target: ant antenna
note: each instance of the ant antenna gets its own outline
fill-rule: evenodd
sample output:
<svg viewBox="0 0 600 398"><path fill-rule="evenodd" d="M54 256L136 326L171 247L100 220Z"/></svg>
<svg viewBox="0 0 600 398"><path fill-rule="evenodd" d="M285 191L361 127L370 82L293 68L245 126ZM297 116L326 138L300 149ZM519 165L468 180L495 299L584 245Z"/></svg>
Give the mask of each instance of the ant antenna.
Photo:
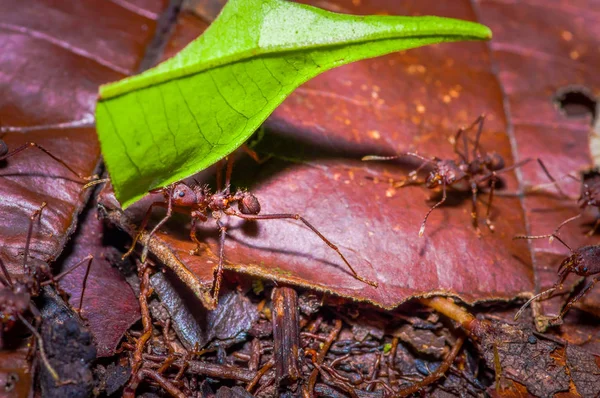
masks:
<svg viewBox="0 0 600 398"><path fill-rule="evenodd" d="M566 247L568 248L570 252L573 252L573 249L562 240L561 238L554 234L547 234L545 235L517 235L513 237L513 240L522 239L538 239L549 238L550 243L551 242L555 239L556 239Z"/></svg>
<svg viewBox="0 0 600 398"><path fill-rule="evenodd" d="M369 155L362 158L360 159L363 161L383 160L391 160L396 159L400 157L399 155L391 156L381 156L373 155Z"/></svg>
<svg viewBox="0 0 600 398"><path fill-rule="evenodd" d="M443 195L441 200L430 208L425 217L421 225L419 232L419 237L422 237L424 233L427 220L429 216L434 209L438 207L446 201L446 185L444 182L442 185L442 189Z"/></svg>
<svg viewBox="0 0 600 398"><path fill-rule="evenodd" d="M4 263L0 257L0 267L4 276L2 280L2 282L5 286L12 287L13 285L13 283L10 274L7 269Z"/></svg>
<svg viewBox="0 0 600 398"><path fill-rule="evenodd" d="M33 226L35 218L41 218L42 211L46 206L48 202L43 202L41 206L30 216L30 222L26 242L23 259L23 269L28 270L27 260L29 253L29 249L32 236Z"/></svg>
<svg viewBox="0 0 600 398"><path fill-rule="evenodd" d="M111 181L110 178L106 178L102 179L98 179L90 182L86 184L82 187L82 191L92 186L98 185L102 183L109 182Z"/></svg>
<svg viewBox="0 0 600 398"><path fill-rule="evenodd" d="M158 229L170 218L172 214L173 204L173 191L174 185L171 185L166 188L169 194L169 197L167 207L167 212L164 218L158 223L155 226L148 235L146 243L143 248L141 259L142 263L145 263L148 254L150 242L151 239ZM132 245L134 248L135 242Z"/></svg>
<svg viewBox="0 0 600 398"><path fill-rule="evenodd" d="M538 298L546 294L546 293L550 293L556 290L556 286L553 287L542 292L534 296L527 301L519 310L515 315L514 318L515 322L521 316L523 312L530 304L532 302Z"/></svg>
<svg viewBox="0 0 600 398"><path fill-rule="evenodd" d="M475 125L479 124L477 133L476 135L475 144L473 148L473 155L476 159L480 155L479 150L480 138L481 136L486 115L482 114L469 126L468 130L472 129Z"/></svg>

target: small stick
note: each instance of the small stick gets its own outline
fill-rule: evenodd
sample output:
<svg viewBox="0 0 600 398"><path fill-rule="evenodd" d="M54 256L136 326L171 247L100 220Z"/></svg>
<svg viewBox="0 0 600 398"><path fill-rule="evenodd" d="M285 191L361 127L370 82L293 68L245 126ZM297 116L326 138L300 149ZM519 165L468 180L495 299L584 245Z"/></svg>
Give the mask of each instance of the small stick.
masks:
<svg viewBox="0 0 600 398"><path fill-rule="evenodd" d="M274 345L274 353L276 376L277 386L288 385L295 382L300 376L300 372L298 362L298 357L300 348L298 303L296 291L289 287L277 287L273 289L272 298L272 321Z"/></svg>
<svg viewBox="0 0 600 398"><path fill-rule="evenodd" d="M328 336L327 341L323 343L317 355L314 362L318 365L322 364L328 351L341 331L342 325L342 321L336 318L334 327ZM314 396L314 387L316 383L319 372L318 368L316 366L311 373L307 384L305 387L304 392L310 396Z"/></svg>
<svg viewBox="0 0 600 398"><path fill-rule="evenodd" d="M271 359L257 372L255 376L249 383L246 387L246 392L247 390L250 394L254 388L258 383L263 376L274 366L274 361L275 360Z"/></svg>

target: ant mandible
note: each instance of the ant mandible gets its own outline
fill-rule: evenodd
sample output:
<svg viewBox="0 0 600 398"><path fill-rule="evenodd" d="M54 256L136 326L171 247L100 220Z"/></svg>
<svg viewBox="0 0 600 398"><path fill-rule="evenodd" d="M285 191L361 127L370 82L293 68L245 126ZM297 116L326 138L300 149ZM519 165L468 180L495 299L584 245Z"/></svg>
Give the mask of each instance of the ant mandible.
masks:
<svg viewBox="0 0 600 398"><path fill-rule="evenodd" d="M570 251L571 255L562 261L557 273L559 277L558 281L550 288L536 295L526 302L515 315L514 319L517 320L529 304L543 295L551 293L557 289L561 289L564 282L569 274L573 273L580 276L586 277L600 273L600 245L590 245L581 247L574 250L556 235L539 235L535 236L521 235L517 235L513 239L540 239L552 237L560 242ZM595 275L575 296L570 299L558 315L550 320L550 325L560 324L564 316L571 307L593 287L600 277Z"/></svg>
<svg viewBox="0 0 600 398"><path fill-rule="evenodd" d="M556 180L551 176L541 159L537 158L526 158L511 166L505 167L505 162L501 154L482 152L480 142L485 116L481 115L469 126L465 128L460 128L454 137L454 151L458 156L457 160L448 159L444 160L437 157L427 158L413 152L407 152L394 156L365 156L361 160L389 160L396 159L402 156L411 156L419 159L424 162L409 174L409 178L397 186L401 187L410 183L423 184L430 189L442 189L442 199L432 206L426 214L419 230L419 237L423 236L427 220L432 211L443 204L447 198L447 187L463 182L469 185L472 196L472 209L471 214L473 226L478 236L482 235L478 223L477 197L481 183L489 181L489 196L487 205L485 222L490 231L494 232L494 226L491 221L491 208L496 185L498 179L497 175L523 166L531 161L536 160L544 172L552 182L556 184ZM476 138L470 155L469 151L469 141L465 133L478 126ZM434 166L425 181L416 182L418 172L427 166ZM461 135L464 148L463 152L458 147ZM558 190L564 195L561 189L557 186Z"/></svg>
<svg viewBox="0 0 600 398"><path fill-rule="evenodd" d="M2 334L10 329L19 321L28 328L35 337L38 344L41 359L50 374L59 385L68 383L71 381L61 381L58 374L49 361L45 353L43 341L37 330L42 318L41 313L32 301L34 297L38 296L42 287L49 285L56 285L57 281L87 262L87 267L83 282L82 293L79 302L78 313L81 309L86 283L93 257L89 255L68 269L56 276L52 276L49 269L38 268L33 270L28 263L29 249L35 220L40 218L46 202L43 202L41 206L31 214L23 258L23 268L25 273L18 278L13 279L1 258L0 261L0 271L0 349L3 344ZM37 326L32 325L23 315L28 311L36 319Z"/></svg>
<svg viewBox="0 0 600 398"><path fill-rule="evenodd" d="M190 214L192 219L190 234L191 239L199 248L201 243L196 236L196 228L199 222L207 222L210 213L214 219L219 230L219 262L214 274L213 285L211 295L215 300L218 296L222 278L224 257L224 247L227 227L220 221L223 215L232 216L251 221L281 219L292 219L301 221L305 225L339 255L342 260L350 270L354 278L373 287L377 287L379 283L368 280L357 273L336 245L329 240L301 215L292 213L266 214L260 214L261 206L257 198L250 192L238 189L235 193L230 193L230 183L233 165L233 157L229 156L227 160L225 187L221 189L220 178L221 172L217 171L217 190L214 194L208 186L190 186L183 182L177 182L166 187L153 190L149 193L162 193L166 202L155 202L150 205L129 250L123 257L130 255L147 224L151 215L152 209L156 206L166 208L167 213L150 232L143 250L141 258L143 263L147 256L150 240L156 232L171 216L173 211ZM231 207L237 202L238 211Z"/></svg>

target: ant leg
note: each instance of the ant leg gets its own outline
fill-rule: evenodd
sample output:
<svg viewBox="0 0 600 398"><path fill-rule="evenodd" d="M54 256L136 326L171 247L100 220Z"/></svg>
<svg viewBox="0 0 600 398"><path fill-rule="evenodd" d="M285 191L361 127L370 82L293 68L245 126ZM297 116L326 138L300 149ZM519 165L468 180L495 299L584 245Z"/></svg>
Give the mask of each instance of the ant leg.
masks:
<svg viewBox="0 0 600 398"><path fill-rule="evenodd" d="M577 301L582 297L595 285L599 278L598 277L594 277L591 281L589 281L583 289L574 297L570 299L560 313L554 320L559 321L557 320L562 320L563 317L574 304Z"/></svg>
<svg viewBox="0 0 600 398"><path fill-rule="evenodd" d="M512 170L523 166L532 161L537 161L539 165L550 180L556 187L560 194L564 197L568 197L560 187L556 179L551 175L543 162L540 158L528 158L518 162L515 164L496 171L497 174Z"/></svg>
<svg viewBox="0 0 600 398"><path fill-rule="evenodd" d="M142 252L141 259L142 263L145 263L147 256L149 248L150 242L153 236L171 216L173 211L172 188L174 186L169 186L169 197L167 205L167 212L165 216L155 226L148 235L147 240Z"/></svg>
<svg viewBox="0 0 600 398"><path fill-rule="evenodd" d="M269 159L273 156L269 155L264 158L260 158L260 157L257 152L252 149L246 144L242 144L241 149L249 156L258 164L260 165L264 163L269 160Z"/></svg>
<svg viewBox="0 0 600 398"><path fill-rule="evenodd" d="M579 178L570 174L565 174L557 180L549 183L544 183L535 185L526 189L526 192L536 192L547 187L556 186L558 185L559 181L560 181L568 177L578 182L582 183L582 180ZM577 197L572 198L577 200Z"/></svg>
<svg viewBox="0 0 600 398"><path fill-rule="evenodd" d="M443 195L441 200L430 208L430 209L427 213L421 225L419 232L419 237L422 237L424 233L427 220L429 216L433 210L441 205L445 202L447 197L446 189L446 185L444 182L442 185L442 189Z"/></svg>
<svg viewBox="0 0 600 398"><path fill-rule="evenodd" d="M162 202L153 202L149 207L143 219L138 231L134 237L131 245L129 249L126 253L122 255L122 259L124 259L131 255L131 254L135 248L137 242L141 236L146 227L151 215L152 211L155 206L162 207L168 207Z"/></svg>
<svg viewBox="0 0 600 398"><path fill-rule="evenodd" d="M82 284L82 290L79 302L78 311L79 313L81 310L82 304L88 277L90 272L91 266L94 256L90 254L68 269L57 275L51 279L40 283L40 286L46 286L55 283L82 265L87 262L86 270Z"/></svg>
<svg viewBox="0 0 600 398"><path fill-rule="evenodd" d="M323 235L311 224L304 218L298 214L285 213L279 214L263 214L259 215L245 214L233 210L229 210L226 214L236 216L243 219L250 220L284 219L291 219L298 220L305 224L310 229L324 242L331 248L338 253L339 256L350 270L354 278L367 284L372 286L377 287L378 283L369 280L360 276L354 269L336 245L334 244Z"/></svg>
<svg viewBox="0 0 600 398"><path fill-rule="evenodd" d="M5 286L9 287L13 287L13 284L12 279L4 263L0 257L0 267L2 271L4 277L0 279L0 283L1 283Z"/></svg>
<svg viewBox="0 0 600 398"><path fill-rule="evenodd" d="M512 240L523 239L541 239L546 238L555 239L557 240L570 250L571 253L573 253L573 249L568 245L559 237L557 235L551 234L548 234L544 235L515 235Z"/></svg>
<svg viewBox="0 0 600 398"><path fill-rule="evenodd" d="M32 142L27 142L19 147L7 153L0 157L0 161L5 160L29 148L36 147L56 161L58 162L78 177L83 180L89 180L89 177L83 176L76 171L61 159L56 156L46 149L40 145L36 143Z"/></svg>
<svg viewBox="0 0 600 398"><path fill-rule="evenodd" d="M20 314L17 315L21 321L30 331L35 337L39 347L40 356L44 365L56 383L61 383L59 375L50 363L47 357L44 347L43 339L37 331L35 327L30 323Z"/></svg>
<svg viewBox="0 0 600 398"><path fill-rule="evenodd" d="M491 221L491 212L492 204L494 196L495 188L497 181L497 177L495 172L492 172L491 182L488 200L488 203L486 211L486 218L485 220L486 224L491 232L494 232L495 228Z"/></svg>
<svg viewBox="0 0 600 398"><path fill-rule="evenodd" d="M234 163L235 159L233 155L232 155L227 158L226 174L225 183L225 188L224 188L227 194L231 193L230 192L231 177Z"/></svg>
<svg viewBox="0 0 600 398"><path fill-rule="evenodd" d="M224 256L224 251L226 232L226 227L218 220L216 220L217 225L219 228L220 233L219 242L219 259L218 266L214 273L213 290L212 297L216 300L218 297L219 292L222 279L223 268Z"/></svg>
<svg viewBox="0 0 600 398"><path fill-rule="evenodd" d="M29 272L27 262L27 260L29 253L30 244L32 236L34 222L36 218L41 219L42 210L46 207L47 203L46 202L42 202L41 206L30 215L30 220L26 242L24 251L23 262L23 269Z"/></svg>
<svg viewBox="0 0 600 398"><path fill-rule="evenodd" d="M476 158L482 155L478 152L479 150L480 138L482 134L483 125L485 120L485 114L483 114L478 117L468 129L472 129L475 125L479 124L478 129L476 136L475 143L473 149L473 157Z"/></svg>
<svg viewBox="0 0 600 398"><path fill-rule="evenodd" d="M583 216L580 213L579 215L569 218L564 221L556 228L552 234L553 235L557 235L560 229L567 224ZM551 241L554 239L551 235L550 240Z"/></svg>
<svg viewBox="0 0 600 398"><path fill-rule="evenodd" d="M196 232L197 222L198 220L205 221L207 220L205 219L202 220L198 217L193 217L190 232L190 239L196 244L196 248L190 251L190 255L195 255L199 254L199 250L201 245L201 242L197 239Z"/></svg>
<svg viewBox="0 0 600 398"><path fill-rule="evenodd" d="M471 183L472 201L472 209L471 214L473 226L478 237L481 237L481 231L478 225L478 218L477 199L478 185L474 182Z"/></svg>
<svg viewBox="0 0 600 398"><path fill-rule="evenodd" d="M530 298L519 310L515 315L513 319L516 321L517 320L518 320L521 315L526 308L530 305L530 303L534 301L540 297L547 294L547 293L551 293L555 291L557 289L558 285L559 284L555 284L553 287L539 293Z"/></svg>
<svg viewBox="0 0 600 398"><path fill-rule="evenodd" d="M587 234L588 238L589 237L593 236L596 231L600 225L600 218L598 218L594 226Z"/></svg>
<svg viewBox="0 0 600 398"><path fill-rule="evenodd" d="M454 141L453 146L454 151L465 163L469 163L468 156L468 145L467 138L465 134L463 134L466 131L465 128L460 127L454 137ZM461 134L463 138L463 143L465 151L464 153L459 150L458 147L459 138L461 137Z"/></svg>
<svg viewBox="0 0 600 398"><path fill-rule="evenodd" d="M217 192L221 192L223 187L222 184L222 175L223 159L220 159L216 166L216 186Z"/></svg>

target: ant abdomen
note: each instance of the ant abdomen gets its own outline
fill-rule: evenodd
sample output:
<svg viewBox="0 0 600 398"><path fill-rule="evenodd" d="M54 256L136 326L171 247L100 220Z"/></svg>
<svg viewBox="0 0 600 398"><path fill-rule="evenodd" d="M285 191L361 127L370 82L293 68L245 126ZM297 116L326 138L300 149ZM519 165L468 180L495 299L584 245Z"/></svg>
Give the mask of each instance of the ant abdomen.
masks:
<svg viewBox="0 0 600 398"><path fill-rule="evenodd" d="M493 154L489 154L489 161L488 168L493 171L497 171L505 168L505 163L504 159L500 154L496 153L491 153Z"/></svg>
<svg viewBox="0 0 600 398"><path fill-rule="evenodd" d="M240 212L244 214L255 215L259 214L261 210L260 204L257 198L252 194L248 192L244 192L241 199L239 200L238 205Z"/></svg>

